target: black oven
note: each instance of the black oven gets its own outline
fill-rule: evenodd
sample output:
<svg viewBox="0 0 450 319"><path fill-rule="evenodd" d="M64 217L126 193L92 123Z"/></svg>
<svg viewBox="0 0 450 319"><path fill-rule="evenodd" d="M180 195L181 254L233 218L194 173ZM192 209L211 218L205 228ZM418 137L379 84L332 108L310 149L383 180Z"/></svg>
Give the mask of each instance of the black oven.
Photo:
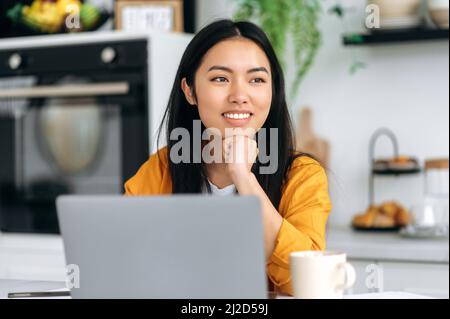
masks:
<svg viewBox="0 0 450 319"><path fill-rule="evenodd" d="M148 94L147 41L138 39L126 41L47 46L0 50L0 231L54 233L59 233L55 204L56 196L63 194L123 194L123 183L132 176L148 156Z"/></svg>

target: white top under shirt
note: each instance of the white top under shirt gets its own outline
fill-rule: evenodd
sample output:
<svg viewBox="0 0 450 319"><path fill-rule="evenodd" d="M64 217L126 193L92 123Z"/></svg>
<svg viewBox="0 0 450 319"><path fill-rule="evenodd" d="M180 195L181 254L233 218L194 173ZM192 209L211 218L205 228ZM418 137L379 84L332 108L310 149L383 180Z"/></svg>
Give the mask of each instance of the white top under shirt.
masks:
<svg viewBox="0 0 450 319"><path fill-rule="evenodd" d="M208 180L209 185L211 189L211 193L212 195L227 196L234 195L236 190L236 188L234 184L227 186L221 189L217 187L217 186L213 184ZM204 187L203 193L207 193L206 187L205 189Z"/></svg>

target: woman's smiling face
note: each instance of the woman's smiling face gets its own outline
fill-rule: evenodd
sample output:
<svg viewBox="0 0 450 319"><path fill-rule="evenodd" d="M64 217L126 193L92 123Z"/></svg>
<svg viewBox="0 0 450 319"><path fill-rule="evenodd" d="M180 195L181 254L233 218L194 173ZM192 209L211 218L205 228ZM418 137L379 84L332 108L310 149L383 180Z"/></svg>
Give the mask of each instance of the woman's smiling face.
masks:
<svg viewBox="0 0 450 319"><path fill-rule="evenodd" d="M225 128L250 128L258 131L267 119L270 109L272 98L272 77L270 63L264 51L256 44L250 40L236 37L221 42L212 47L205 55L195 77L195 88L197 100L196 102L184 78L182 82L182 88L189 103L196 104L201 119L206 128L218 128L224 137Z"/></svg>

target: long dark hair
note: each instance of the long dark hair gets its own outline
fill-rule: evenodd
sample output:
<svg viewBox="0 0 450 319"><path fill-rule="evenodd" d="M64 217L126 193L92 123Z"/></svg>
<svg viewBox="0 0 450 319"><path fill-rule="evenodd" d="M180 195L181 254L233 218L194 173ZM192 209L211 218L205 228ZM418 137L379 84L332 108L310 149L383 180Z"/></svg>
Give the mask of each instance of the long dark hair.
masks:
<svg viewBox="0 0 450 319"><path fill-rule="evenodd" d="M244 37L254 42L264 51L270 62L272 73L272 100L268 116L263 126L265 128L267 140L270 141L270 128L278 128L278 168L274 174L259 174L261 163L257 160L253 166L252 171L274 206L278 207L281 198L282 188L293 159L302 154L296 154L294 150L294 135L285 96L285 86L283 72L272 46L264 32L256 25L250 22L235 22L226 19L216 21L208 25L198 32L186 48L181 60L163 119L159 128L158 141L164 128L163 123L167 120L166 133L167 144L169 155L171 149L178 142L170 139L170 134L174 128L184 128L189 131L191 139L191 150L193 150L193 120L200 120L198 109L189 104L181 88L181 82L184 77L191 90L196 101L195 84L195 75L207 51L219 42L236 37ZM169 168L171 176L173 193L201 193L207 183L204 166L200 163L194 163L192 151L190 163L180 163L176 164L171 161L169 156ZM206 128L202 124L202 131Z"/></svg>

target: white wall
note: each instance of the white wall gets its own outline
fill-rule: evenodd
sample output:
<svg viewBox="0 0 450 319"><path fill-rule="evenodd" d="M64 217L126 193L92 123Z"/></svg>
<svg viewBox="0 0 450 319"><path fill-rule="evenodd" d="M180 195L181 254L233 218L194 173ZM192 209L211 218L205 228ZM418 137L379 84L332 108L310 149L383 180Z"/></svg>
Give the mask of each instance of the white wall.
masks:
<svg viewBox="0 0 450 319"><path fill-rule="evenodd" d="M355 213L365 210L368 203L368 177L369 169L368 144L371 134L378 128L383 126L391 128L397 136L402 154L417 156L422 162L424 158L449 155L449 41L387 45L373 47L349 48L341 45L341 32L362 30L365 0L346 0L344 5L352 7L351 13L346 20L346 31L341 21L334 16L325 13L320 24L323 35L323 43L314 65L301 87L299 96L291 106L295 118L301 106L308 105L313 108L315 126L318 134L329 140L332 146L332 157L330 167L330 190L334 207L329 223L336 225L348 224ZM376 201L395 199L409 207L414 203L420 201L422 196L422 176L394 178L379 178L376 182ZM197 16L199 28L217 17L231 17L233 0L198 0ZM356 54L358 58L367 64L367 68L353 75L348 72L352 54ZM387 140L381 140L377 146L377 156L390 156L391 148ZM325 1L327 7L335 1ZM287 74L287 84L291 76ZM292 63L291 57L287 62Z"/></svg>

